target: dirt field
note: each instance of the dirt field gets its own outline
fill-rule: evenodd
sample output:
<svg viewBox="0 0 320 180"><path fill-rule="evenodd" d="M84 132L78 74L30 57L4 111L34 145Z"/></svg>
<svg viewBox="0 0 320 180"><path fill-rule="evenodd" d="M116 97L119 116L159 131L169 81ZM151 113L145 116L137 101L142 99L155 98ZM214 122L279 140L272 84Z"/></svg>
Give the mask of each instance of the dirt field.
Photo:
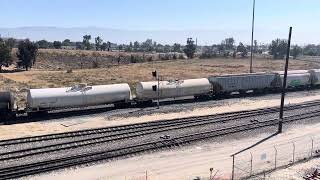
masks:
<svg viewBox="0 0 320 180"><path fill-rule="evenodd" d="M134 87L136 82L141 81L148 81L152 80L151 72L156 69L165 80L208 77L210 75L237 73L241 73L248 72L249 66L249 59L225 59L218 58L214 59L204 59L182 60L176 60L160 61L114 65L107 68L87 69L78 69L68 74L66 70L47 71L42 68L35 68L28 72L0 73L0 89L9 89L16 93L19 106L24 106L25 102L25 95L26 89L33 88L58 87L72 86L79 83L86 83L89 85L95 85L121 83L125 82ZM254 62L254 72L265 72L283 69L284 60L256 59ZM320 62L309 62L297 60L291 60L289 69L303 69L320 68ZM52 66L55 64L39 59L37 63L42 64L49 63L48 66Z"/></svg>

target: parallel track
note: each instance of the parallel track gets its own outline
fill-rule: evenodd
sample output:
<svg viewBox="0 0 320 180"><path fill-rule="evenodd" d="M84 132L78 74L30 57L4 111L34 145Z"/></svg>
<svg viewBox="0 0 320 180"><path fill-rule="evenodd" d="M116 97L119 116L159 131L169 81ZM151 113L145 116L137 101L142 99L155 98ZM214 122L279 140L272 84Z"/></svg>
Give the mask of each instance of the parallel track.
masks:
<svg viewBox="0 0 320 180"><path fill-rule="evenodd" d="M246 117L262 115L272 113L279 111L279 108L273 107L274 108L269 108L253 110L235 112L231 112L213 115L188 118L182 118L171 120L166 120L149 122L134 124L117 126L111 127L90 129L63 133L51 134L38 136L19 138L15 139L3 140L0 141L0 147L5 146L26 143L45 141L58 139L79 137L80 136L85 136L97 134L109 133L113 133L121 131L140 130L150 127L156 127L162 125L174 125L178 123L189 123L193 121L201 121L210 120L217 119L215 120L231 118L236 116L238 118L246 118ZM315 106L320 106L320 101L311 101L303 104L291 105L285 108L285 110L291 110Z"/></svg>
<svg viewBox="0 0 320 180"><path fill-rule="evenodd" d="M217 117L205 116L204 117L188 118L181 121L181 119L177 119L180 121L171 120L173 121L165 121L165 123L153 124L147 127L140 128L136 128L127 130L117 131L110 134L101 133L98 137L90 137L78 140L74 140L69 142L65 142L55 143L55 144L23 149L6 152L0 153L0 161L10 160L34 155L48 153L75 148L104 143L107 143L121 140L128 139L151 134L173 130L175 130L217 123L224 123L226 122L250 117L254 115L262 115L272 113L273 109L262 111L251 111L235 116L234 115L230 116L231 115ZM316 104L310 103L302 107L310 107ZM292 106L287 108L287 110L297 108L296 106ZM297 107L301 108L302 104Z"/></svg>
<svg viewBox="0 0 320 180"><path fill-rule="evenodd" d="M73 166L114 158L138 153L153 150L157 150L163 148L178 146L182 144L188 143L204 139L250 130L260 128L276 125L279 119L272 119L269 120L244 124L218 129L176 137L174 137L168 140L160 140L144 143L134 145L130 145L126 147L105 151L83 154L73 156L69 157L52 160L17 166L5 168L0 169L0 179L8 179L17 178L29 175L32 175L40 173ZM320 116L320 110L316 110L304 114L284 117L284 123L306 119L314 118Z"/></svg>

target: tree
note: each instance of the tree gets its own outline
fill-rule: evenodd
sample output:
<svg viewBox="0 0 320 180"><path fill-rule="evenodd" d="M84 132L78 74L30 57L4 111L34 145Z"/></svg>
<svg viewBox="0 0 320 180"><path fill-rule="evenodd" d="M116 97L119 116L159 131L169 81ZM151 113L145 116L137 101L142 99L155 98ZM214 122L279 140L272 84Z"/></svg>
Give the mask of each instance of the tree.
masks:
<svg viewBox="0 0 320 180"><path fill-rule="evenodd" d="M10 47L8 48L12 48L11 49L15 47L16 43L16 39L12 38L10 38L6 40L6 45Z"/></svg>
<svg viewBox="0 0 320 180"><path fill-rule="evenodd" d="M0 72L2 72L2 66L6 66L7 67L12 64L12 60L11 53L12 49L10 45L9 45L4 41L0 38Z"/></svg>
<svg viewBox="0 0 320 180"><path fill-rule="evenodd" d="M62 46L71 46L71 42L70 39L66 39L62 42Z"/></svg>
<svg viewBox="0 0 320 180"><path fill-rule="evenodd" d="M165 53L171 52L171 46L169 45L165 45L163 50L164 50Z"/></svg>
<svg viewBox="0 0 320 180"><path fill-rule="evenodd" d="M101 47L100 47L102 51L106 51L108 47L108 44L104 42L105 43L102 43Z"/></svg>
<svg viewBox="0 0 320 180"><path fill-rule="evenodd" d="M99 36L95 38L95 42L96 50L97 51L101 49L101 44L103 40L99 37L101 36Z"/></svg>
<svg viewBox="0 0 320 180"><path fill-rule="evenodd" d="M173 47L173 51L176 52L181 52L181 45L177 43L174 43Z"/></svg>
<svg viewBox="0 0 320 180"><path fill-rule="evenodd" d="M217 49L220 56L225 54L225 49L226 51L225 45L226 44L222 43L218 45L217 44Z"/></svg>
<svg viewBox="0 0 320 180"><path fill-rule="evenodd" d="M314 56L320 56L320 45L308 44L308 45L304 47L303 51L303 55Z"/></svg>
<svg viewBox="0 0 320 180"><path fill-rule="evenodd" d="M18 67L22 67L26 69L27 72L29 68L30 68L35 64L38 50L38 48L37 44L32 42L28 39L19 42L17 56L19 60L17 63Z"/></svg>
<svg viewBox="0 0 320 180"><path fill-rule="evenodd" d="M233 50L234 49L234 45L235 41L234 38L230 37L232 38L226 38L222 43L226 44L225 45L226 50Z"/></svg>
<svg viewBox="0 0 320 180"><path fill-rule="evenodd" d="M302 54L302 48L297 45L296 45L291 49L290 53L293 57L295 59L300 55Z"/></svg>
<svg viewBox="0 0 320 180"><path fill-rule="evenodd" d="M141 47L143 48L143 51L153 51L153 43L152 39L147 39L146 41L142 43Z"/></svg>
<svg viewBox="0 0 320 180"><path fill-rule="evenodd" d="M45 40L41 40L37 42L39 48L41 49L45 49L49 48L49 42Z"/></svg>
<svg viewBox="0 0 320 180"><path fill-rule="evenodd" d="M287 48L287 40L283 39L282 40L280 39L276 39L275 41L274 39L269 47L270 54L272 55L274 59L283 59L285 56Z"/></svg>
<svg viewBox="0 0 320 180"><path fill-rule="evenodd" d="M76 42L75 45L76 45L76 49L81 50L85 49L84 48L84 46L82 42Z"/></svg>
<svg viewBox="0 0 320 180"><path fill-rule="evenodd" d="M245 57L247 54L247 50L245 46L244 47L243 43L240 42L238 46L237 47L237 52L240 52L241 53L241 57Z"/></svg>
<svg viewBox="0 0 320 180"><path fill-rule="evenodd" d="M86 50L90 50L91 48L90 39L91 41L91 35L84 35L83 38L83 42L82 42L84 47L85 47Z"/></svg>
<svg viewBox="0 0 320 180"><path fill-rule="evenodd" d="M140 47L140 45L138 41L135 41L133 47L134 51L138 51Z"/></svg>
<svg viewBox="0 0 320 180"><path fill-rule="evenodd" d="M62 43L59 41L54 41L53 43L53 47L56 49L61 49Z"/></svg>
<svg viewBox="0 0 320 180"><path fill-rule="evenodd" d="M196 51L196 45L195 45L193 40L191 39L193 38L188 38L187 40L187 44L184 50L184 52L187 56L187 57L192 59L193 58Z"/></svg>

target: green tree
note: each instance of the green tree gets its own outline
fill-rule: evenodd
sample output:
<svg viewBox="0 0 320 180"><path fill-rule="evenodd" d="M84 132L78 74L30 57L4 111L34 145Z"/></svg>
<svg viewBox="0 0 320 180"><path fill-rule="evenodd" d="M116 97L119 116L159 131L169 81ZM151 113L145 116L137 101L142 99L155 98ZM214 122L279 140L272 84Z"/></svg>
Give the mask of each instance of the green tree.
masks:
<svg viewBox="0 0 320 180"><path fill-rule="evenodd" d="M27 72L29 68L30 68L35 64L38 50L38 48L37 44L32 42L28 39L19 42L17 56L19 60L17 63L18 67L22 67L26 69Z"/></svg>
<svg viewBox="0 0 320 180"><path fill-rule="evenodd" d="M99 36L95 38L95 42L96 50L97 51L101 49L101 45L103 41L100 36Z"/></svg>
<svg viewBox="0 0 320 180"><path fill-rule="evenodd" d="M173 51L176 52L181 52L181 45L177 43L174 43L173 47Z"/></svg>
<svg viewBox="0 0 320 180"><path fill-rule="evenodd" d="M8 45L11 49L15 47L16 43L16 39L12 38L10 38L6 40L7 47Z"/></svg>
<svg viewBox="0 0 320 180"><path fill-rule="evenodd" d="M153 43L152 39L147 39L146 41L142 43L141 47L144 49L142 50L148 52L153 51Z"/></svg>
<svg viewBox="0 0 320 180"><path fill-rule="evenodd" d="M290 53L293 57L295 59L300 55L302 54L302 48L297 45L296 45L291 49Z"/></svg>
<svg viewBox="0 0 320 180"><path fill-rule="evenodd" d="M66 39L62 42L62 46L71 46L71 42L70 39Z"/></svg>
<svg viewBox="0 0 320 180"><path fill-rule="evenodd" d="M0 72L2 72L2 66L6 66L7 67L12 64L12 60L11 53L12 49L10 45L9 45L4 41L0 38Z"/></svg>
<svg viewBox="0 0 320 180"><path fill-rule="evenodd" d="M240 42L238 46L237 47L237 52L240 52L241 53L241 57L245 57L247 54L247 50L245 46L244 47L243 43Z"/></svg>
<svg viewBox="0 0 320 180"><path fill-rule="evenodd" d="M107 43L108 47L107 45L107 50L110 51L111 49L111 42L108 41Z"/></svg>
<svg viewBox="0 0 320 180"><path fill-rule="evenodd" d="M226 50L233 50L234 49L234 45L235 41L234 38L230 37L232 38L227 38L221 43L225 45Z"/></svg>
<svg viewBox="0 0 320 180"><path fill-rule="evenodd" d="M135 41L133 47L134 51L139 51L140 47L140 45L138 41Z"/></svg>
<svg viewBox="0 0 320 180"><path fill-rule="evenodd" d="M274 59L283 59L285 56L287 49L287 40L283 39L282 40L280 39L276 39L275 41L274 39L269 47L270 54L272 55Z"/></svg>
<svg viewBox="0 0 320 180"><path fill-rule="evenodd" d="M45 40L41 40L37 42L39 48L41 49L45 49L49 48L49 42Z"/></svg>
<svg viewBox="0 0 320 180"><path fill-rule="evenodd" d="M104 42L105 43L102 43L101 47L100 47L102 51L106 51L108 47L108 44Z"/></svg>
<svg viewBox="0 0 320 180"><path fill-rule="evenodd" d="M304 47L303 51L303 55L314 56L320 56L320 45L308 44L308 45Z"/></svg>
<svg viewBox="0 0 320 180"><path fill-rule="evenodd" d="M53 43L53 47L56 49L61 49L62 43L59 41L54 41Z"/></svg>
<svg viewBox="0 0 320 180"><path fill-rule="evenodd" d="M196 51L196 45L195 45L193 40L191 39L193 38L188 38L187 40L187 44L185 48L184 47L184 52L187 56L187 57L192 59L193 58Z"/></svg>
<svg viewBox="0 0 320 180"><path fill-rule="evenodd" d="M84 46L82 42L76 42L75 45L76 45L76 49L81 50L85 49L84 48Z"/></svg>
<svg viewBox="0 0 320 180"><path fill-rule="evenodd" d="M84 35L83 38L83 42L82 42L84 47L85 47L86 50L90 50L91 48L90 39L91 41L91 35Z"/></svg>

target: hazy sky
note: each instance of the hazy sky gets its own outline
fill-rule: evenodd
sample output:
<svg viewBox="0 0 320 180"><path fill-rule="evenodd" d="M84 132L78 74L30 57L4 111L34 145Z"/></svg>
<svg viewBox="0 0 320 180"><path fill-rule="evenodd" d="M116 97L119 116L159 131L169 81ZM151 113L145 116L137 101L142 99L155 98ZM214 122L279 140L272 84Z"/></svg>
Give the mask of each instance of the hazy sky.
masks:
<svg viewBox="0 0 320 180"><path fill-rule="evenodd" d="M130 30L222 30L228 33L239 31L244 31L248 33L250 38L252 11L252 0L0 0L1 4L1 16L0 27L5 28L27 26L45 26L68 27L86 27L91 26ZM256 38L267 36L271 38L282 35L285 39L289 26L293 26L294 32L293 36L296 43L317 43L320 39L313 36L318 36L320 28L318 21L320 18L320 0L256 0ZM237 34L233 34L237 40Z"/></svg>

